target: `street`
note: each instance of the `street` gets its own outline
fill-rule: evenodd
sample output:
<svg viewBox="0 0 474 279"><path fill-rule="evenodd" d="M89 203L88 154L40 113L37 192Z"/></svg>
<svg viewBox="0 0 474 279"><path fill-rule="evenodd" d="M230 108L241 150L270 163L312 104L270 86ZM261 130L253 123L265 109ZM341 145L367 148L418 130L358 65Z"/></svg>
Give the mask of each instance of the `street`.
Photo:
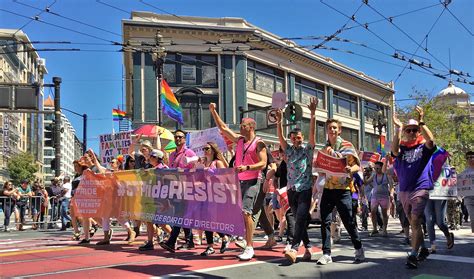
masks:
<svg viewBox="0 0 474 279"><path fill-rule="evenodd" d="M343 230L341 243L334 245L332 254L334 263L326 266L319 266L315 264L321 253L320 228L312 225L309 232L314 245L312 262L298 262L289 266L281 252L284 247L281 243L272 250L264 250L256 249L256 258L248 262L239 262L235 257L239 250L231 243L231 250L223 255L218 253L205 258L199 255L205 248L205 244L192 251L178 251L174 255L164 252L157 244L154 251L138 252L138 246L145 240L141 235L133 245L127 245L123 240L127 234L118 227L114 227L115 232L111 246L97 246L93 244L82 246L76 245L77 241L70 240L70 232L49 231L45 232L32 231L0 233L0 266L1 278L97 278L101 276L112 278L188 277L195 278L348 278L432 278L473 278L474 270L474 237L466 225L455 232L455 244L452 250L445 249L446 242L438 229L437 234L439 241L437 254L433 254L415 270L405 269L405 260L409 247L401 243L402 237L397 219L390 219L389 237L369 237L367 232L361 232L366 253L366 262L359 264L353 264L354 251L347 234ZM261 236L256 236L256 247L263 245L265 241ZM98 241L103 237L100 230L93 240Z"/></svg>

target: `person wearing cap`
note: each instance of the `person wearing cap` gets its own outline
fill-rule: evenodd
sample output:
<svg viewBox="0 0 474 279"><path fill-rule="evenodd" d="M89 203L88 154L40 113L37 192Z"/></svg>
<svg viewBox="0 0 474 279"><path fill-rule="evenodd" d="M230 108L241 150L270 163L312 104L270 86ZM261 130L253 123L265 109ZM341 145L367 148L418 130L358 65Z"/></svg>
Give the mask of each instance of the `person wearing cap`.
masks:
<svg viewBox="0 0 474 279"><path fill-rule="evenodd" d="M169 161L169 168L188 169L192 169L199 158L192 149L189 149L186 145L186 132L179 129L174 132L174 140L177 147L175 151L170 154ZM160 242L160 246L169 252L174 253L176 244L181 228L177 226L173 226L170 236L166 242ZM194 244L192 230L188 228L183 228L185 235L186 243L178 248L178 250L185 250L192 249L196 246Z"/></svg>
<svg viewBox="0 0 474 279"><path fill-rule="evenodd" d="M28 185L30 181L26 179L21 182L21 186L18 189L19 199L16 204L18 210L20 214L20 222L18 230L23 232L23 226L25 222L25 218L26 210L29 198L33 196L33 193L30 186Z"/></svg>
<svg viewBox="0 0 474 279"><path fill-rule="evenodd" d="M225 136L229 140L236 144L234 168L237 170L242 194L242 210L246 232L245 237L246 246L242 254L238 255L239 260L249 260L254 257L253 240L254 227L253 212L257 198L259 193L262 176L261 172L267 166L267 157L266 146L263 140L255 134L256 124L255 119L249 118L242 118L240 126L240 134L236 134L226 125L217 112L215 103L210 103L209 109L214 120L218 128Z"/></svg>
<svg viewBox="0 0 474 279"><path fill-rule="evenodd" d="M433 188L433 180L432 182L433 168L430 159L436 148L435 149L434 136L423 121L424 113L422 107L416 106L416 110L418 114L418 121L411 119L404 125L394 114L393 118L393 122L395 126L395 131L392 143L392 156L395 158L394 167L397 173L399 181L399 198L411 226L412 230L411 252L407 258L406 264L408 268L417 268L418 262L423 260L430 254L424 243L424 238L422 230L422 223L425 207L429 198L429 190Z"/></svg>
<svg viewBox="0 0 474 279"><path fill-rule="evenodd" d="M61 231L65 231L68 225L71 221L71 217L68 214L69 207L71 196L72 189L71 180L69 176L65 176L63 180L62 191L60 201L60 210L61 222L62 226L60 230Z"/></svg>

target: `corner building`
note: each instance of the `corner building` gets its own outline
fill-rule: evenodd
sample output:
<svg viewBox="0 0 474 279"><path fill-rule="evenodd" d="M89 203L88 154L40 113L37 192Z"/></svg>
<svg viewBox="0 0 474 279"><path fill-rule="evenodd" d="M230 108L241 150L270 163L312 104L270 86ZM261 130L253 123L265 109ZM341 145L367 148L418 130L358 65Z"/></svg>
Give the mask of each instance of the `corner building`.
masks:
<svg viewBox="0 0 474 279"><path fill-rule="evenodd" d="M278 141L275 127L266 119L273 92L285 92L289 101L294 101L303 107L303 119L295 124L302 129L307 138L309 131L309 110L307 106L311 97L318 97L319 103L316 118L317 146L323 146L326 140L325 121L329 116L343 121L342 136L353 143L360 150L376 151L380 136L373 131L372 120L378 110L382 110L387 117L390 128L394 95L394 83L381 81L333 60L302 48L292 41L285 40L240 18L175 17L147 12L132 12L131 18L122 20L123 40L130 47L125 47L124 60L126 79L126 111L131 118L133 127L146 123L158 123L170 129L181 128L188 131L204 129L215 126L208 108L211 102L218 104L219 114L230 127L238 132L241 113L240 108L245 111L244 116L256 119L258 134L275 149ZM152 53L159 53L163 58L163 76L172 88L183 109L184 126L178 125L159 111L159 95L155 71L157 63L153 59ZM390 129L383 135L390 139Z"/></svg>

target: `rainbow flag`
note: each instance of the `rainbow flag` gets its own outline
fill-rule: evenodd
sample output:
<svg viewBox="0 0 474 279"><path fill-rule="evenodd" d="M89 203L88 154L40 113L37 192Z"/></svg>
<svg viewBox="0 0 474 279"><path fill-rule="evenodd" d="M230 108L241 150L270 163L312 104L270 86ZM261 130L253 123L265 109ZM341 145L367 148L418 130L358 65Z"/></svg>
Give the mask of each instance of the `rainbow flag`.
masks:
<svg viewBox="0 0 474 279"><path fill-rule="evenodd" d="M112 109L113 120L115 121L119 121L124 119L126 114L125 112L118 109Z"/></svg>
<svg viewBox="0 0 474 279"><path fill-rule="evenodd" d="M386 139L384 135L383 137L381 134L378 145L377 146L377 152L381 154L383 158L386 154L385 149L385 143Z"/></svg>
<svg viewBox="0 0 474 279"><path fill-rule="evenodd" d="M167 116L180 123L180 124L184 124L183 119L182 113L182 109L174 94L169 86L165 80L161 80L161 102L162 110Z"/></svg>

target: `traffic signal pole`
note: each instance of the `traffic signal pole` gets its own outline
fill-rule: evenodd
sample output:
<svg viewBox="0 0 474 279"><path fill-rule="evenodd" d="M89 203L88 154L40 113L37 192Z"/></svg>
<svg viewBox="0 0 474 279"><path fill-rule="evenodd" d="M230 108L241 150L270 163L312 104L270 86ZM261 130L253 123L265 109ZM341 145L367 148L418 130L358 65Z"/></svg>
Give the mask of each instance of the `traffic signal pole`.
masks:
<svg viewBox="0 0 474 279"><path fill-rule="evenodd" d="M54 99L54 113L55 117L54 122L54 130L55 138L54 136L55 159L55 177L59 177L61 173L61 168L60 170L61 162L61 130L60 132L62 121L61 117L60 96L60 85L62 81L60 77L53 77L54 89L55 94Z"/></svg>

